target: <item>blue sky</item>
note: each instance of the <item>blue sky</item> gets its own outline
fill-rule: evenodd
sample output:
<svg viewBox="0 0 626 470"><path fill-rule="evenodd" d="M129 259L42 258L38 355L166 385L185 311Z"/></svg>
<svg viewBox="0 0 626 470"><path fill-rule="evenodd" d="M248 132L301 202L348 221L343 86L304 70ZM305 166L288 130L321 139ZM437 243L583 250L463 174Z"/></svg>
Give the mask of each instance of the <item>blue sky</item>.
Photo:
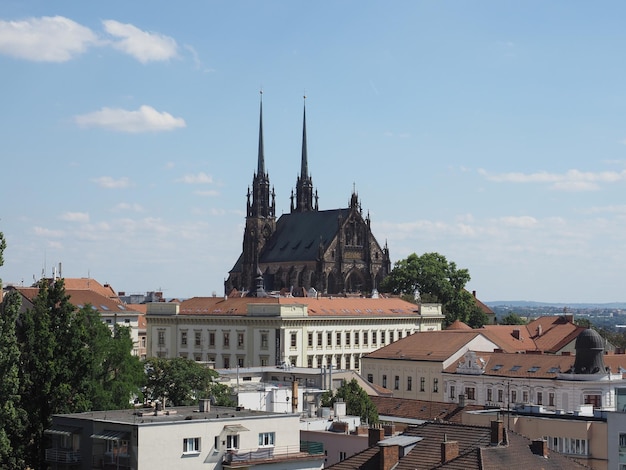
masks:
<svg viewBox="0 0 626 470"><path fill-rule="evenodd" d="M277 196L277 213L289 212L289 196L299 173L303 98L306 93L309 168L320 197L320 210L347 207L354 184L380 244L388 243L393 262L413 253L438 252L471 272L469 287L483 300L529 300L563 302L626 301L623 272L626 265L626 160L625 3L564 1L402 2L204 1L200 2L126 1L89 2L4 0L0 8L0 130L3 168L0 228L9 243L0 275L5 283L29 284L61 262L64 277L91 277L128 293L162 289L168 298L223 294L223 282L241 250L247 189L256 168L259 92L263 88L266 167Z"/></svg>

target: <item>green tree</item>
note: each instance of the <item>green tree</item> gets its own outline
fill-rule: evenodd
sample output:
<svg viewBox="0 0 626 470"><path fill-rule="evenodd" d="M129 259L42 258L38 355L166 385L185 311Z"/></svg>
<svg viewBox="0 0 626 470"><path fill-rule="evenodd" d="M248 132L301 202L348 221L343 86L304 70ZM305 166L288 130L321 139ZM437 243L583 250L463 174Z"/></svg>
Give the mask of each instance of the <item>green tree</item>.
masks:
<svg viewBox="0 0 626 470"><path fill-rule="evenodd" d="M152 400L158 400L166 404L177 406L194 404L198 398L205 398L211 396L212 391L224 393L222 389L213 381L217 376L217 372L202 365L190 359L178 357L170 359L160 358L149 358L145 364L147 377L146 390L146 397Z"/></svg>
<svg viewBox="0 0 626 470"><path fill-rule="evenodd" d="M20 406L20 394L19 361L20 355L15 328L21 304L21 296L13 290L6 294L0 307L0 461L5 469L21 469L25 467L23 442L22 438L26 416ZM6 247L6 243L3 233L0 231L0 267L4 261L3 254ZM0 280L0 289L2 284Z"/></svg>
<svg viewBox="0 0 626 470"><path fill-rule="evenodd" d="M363 422L370 424L378 423L379 419L378 413L376 408L370 397L358 383L355 378L348 382L344 381L333 396L327 402L329 406L333 406L339 398L346 403L346 411L348 415L359 416Z"/></svg>
<svg viewBox="0 0 626 470"><path fill-rule="evenodd" d="M504 325L522 325L526 324L526 322L521 316L516 313L513 312L509 314L500 319L498 323Z"/></svg>
<svg viewBox="0 0 626 470"><path fill-rule="evenodd" d="M465 286L471 279L468 269L457 268L456 263L448 261L444 255L433 252L418 256L414 253L402 260L396 262L391 272L383 282L381 289L384 292L411 296L418 292L422 302L436 302L441 303L447 326L458 319L477 329L487 322L487 317L477 305L471 293L466 290Z"/></svg>

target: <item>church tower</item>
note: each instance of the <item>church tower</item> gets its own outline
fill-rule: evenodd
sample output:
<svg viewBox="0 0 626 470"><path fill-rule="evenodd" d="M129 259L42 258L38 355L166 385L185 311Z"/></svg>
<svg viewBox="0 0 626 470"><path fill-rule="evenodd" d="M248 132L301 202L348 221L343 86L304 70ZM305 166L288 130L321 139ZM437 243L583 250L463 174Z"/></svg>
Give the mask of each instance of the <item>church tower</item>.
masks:
<svg viewBox="0 0 626 470"><path fill-rule="evenodd" d="M300 175L297 179L295 201L293 191L291 195L291 212L305 212L318 210L318 198L317 191L313 195L313 188L312 179L308 172L307 140L306 135L306 105L304 105L303 120L302 152L301 161L301 168ZM306 96L303 97L306 101Z"/></svg>
<svg viewBox="0 0 626 470"><path fill-rule="evenodd" d="M252 191L248 187L246 224L244 233L241 286L234 287L255 291L256 281L259 269L258 265L259 257L267 241L274 232L276 227L275 210L275 196L274 189L270 189L269 176L265 169L263 130L262 91L261 92L257 172L253 175Z"/></svg>

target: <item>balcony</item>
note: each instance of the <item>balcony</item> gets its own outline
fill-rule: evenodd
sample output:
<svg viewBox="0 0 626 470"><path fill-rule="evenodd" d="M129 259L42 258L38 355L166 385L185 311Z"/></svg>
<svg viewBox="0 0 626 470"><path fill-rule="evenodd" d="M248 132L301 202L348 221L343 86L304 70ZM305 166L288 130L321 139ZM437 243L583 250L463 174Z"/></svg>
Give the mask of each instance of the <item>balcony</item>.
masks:
<svg viewBox="0 0 626 470"><path fill-rule="evenodd" d="M51 448L45 450L45 458L47 462L60 463L80 463L81 460L80 451L76 451L72 450L57 448Z"/></svg>
<svg viewBox="0 0 626 470"><path fill-rule="evenodd" d="M94 455L92 464L94 469L102 469L129 470L131 467L130 456L126 454L122 454L114 455L109 452L102 454L98 455Z"/></svg>
<svg viewBox="0 0 626 470"><path fill-rule="evenodd" d="M230 451L225 455L222 463L224 468L232 468L247 467L264 464L297 460L307 460L323 458L324 457L323 443L302 441L299 447L292 446L259 448L257 449Z"/></svg>

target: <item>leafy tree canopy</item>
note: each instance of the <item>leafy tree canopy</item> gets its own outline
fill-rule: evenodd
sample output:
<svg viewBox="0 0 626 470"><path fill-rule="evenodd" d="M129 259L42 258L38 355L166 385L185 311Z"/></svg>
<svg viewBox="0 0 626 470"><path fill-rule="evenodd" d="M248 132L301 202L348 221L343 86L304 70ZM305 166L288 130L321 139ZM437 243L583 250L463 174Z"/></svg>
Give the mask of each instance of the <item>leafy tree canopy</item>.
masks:
<svg viewBox="0 0 626 470"><path fill-rule="evenodd" d="M217 377L217 372L202 365L190 359L178 357L170 359L160 358L151 358L144 362L147 376L146 397L152 400L158 400L167 404L177 406L194 404L198 398L214 397L217 405L235 405L229 396L230 388L213 380Z"/></svg>
<svg viewBox="0 0 626 470"><path fill-rule="evenodd" d="M498 323L504 325L522 325L528 323L521 316L514 312L507 315L500 319Z"/></svg>
<svg viewBox="0 0 626 470"><path fill-rule="evenodd" d="M402 260L396 262L391 272L383 282L381 291L407 295L418 294L422 302L434 302L441 303L443 311L446 317L446 325L458 319L475 328L482 326L487 322L487 317L477 305L472 294L465 289L465 285L469 282L471 278L468 270L457 268L456 263L447 261L446 257L433 251L419 256L414 253Z"/></svg>
<svg viewBox="0 0 626 470"><path fill-rule="evenodd" d="M346 411L348 415L360 416L362 421L371 424L378 423L379 419L378 413L376 408L370 397L358 383L355 378L348 382L344 381L342 385L339 387L334 395L328 394L322 398L322 404L326 404L332 406L340 399L346 403Z"/></svg>

